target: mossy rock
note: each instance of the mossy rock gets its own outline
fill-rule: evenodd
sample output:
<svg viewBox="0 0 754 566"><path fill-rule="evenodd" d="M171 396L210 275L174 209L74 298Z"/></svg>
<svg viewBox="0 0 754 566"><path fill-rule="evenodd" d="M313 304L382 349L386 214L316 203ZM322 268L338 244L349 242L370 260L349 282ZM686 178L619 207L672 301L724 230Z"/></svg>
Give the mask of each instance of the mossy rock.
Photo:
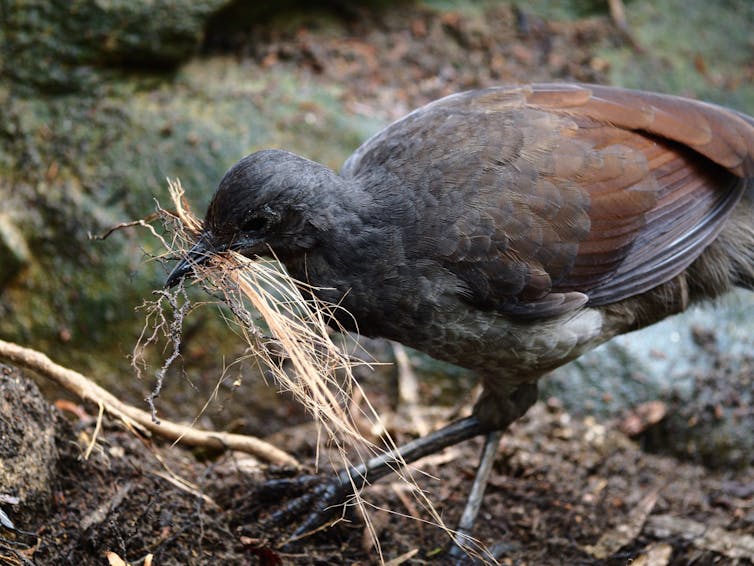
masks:
<svg viewBox="0 0 754 566"><path fill-rule="evenodd" d="M207 18L226 4L227 0L6 0L3 7L4 72L18 84L44 89L48 92L80 90L93 84L101 68L128 68L155 69L174 67L194 53L201 42Z"/></svg>

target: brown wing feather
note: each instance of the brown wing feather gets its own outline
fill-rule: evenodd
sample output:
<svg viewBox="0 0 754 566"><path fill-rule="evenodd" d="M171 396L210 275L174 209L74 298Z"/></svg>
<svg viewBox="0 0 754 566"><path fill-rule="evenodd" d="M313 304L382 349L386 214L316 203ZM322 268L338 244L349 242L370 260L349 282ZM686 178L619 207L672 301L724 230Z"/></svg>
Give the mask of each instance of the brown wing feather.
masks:
<svg viewBox="0 0 754 566"><path fill-rule="evenodd" d="M754 121L749 116L712 104L679 97L649 92L594 85L541 84L532 86L527 93L527 103L534 107L584 116L627 130L645 132L686 146L728 170L737 177L746 178L754 176Z"/></svg>
<svg viewBox="0 0 754 566"><path fill-rule="evenodd" d="M572 273L553 290L589 287L590 305L604 304L646 291L672 278L692 262L720 231L726 218L741 196L744 186L738 175L753 175L754 127L737 113L709 104L662 95L604 87L562 87L558 85L540 85L534 87L528 100L533 106L568 115L580 123L580 139L592 139L600 145L616 144L632 146L646 157L646 172L642 182L655 196L655 205L634 218L639 224L639 230L631 236L630 250L611 271L594 273L594 262L598 257L615 259L616 241L606 228L616 220L624 200L621 195L615 202L606 201L601 211L591 210L592 225L589 236L582 242ZM626 176L621 176L612 188L624 192ZM557 93L564 93L565 100L557 105ZM594 187L584 184L594 200ZM592 96L585 98L583 90L592 90ZM603 278L595 287L595 276Z"/></svg>
<svg viewBox="0 0 754 566"><path fill-rule="evenodd" d="M741 176L754 174L754 123L748 118L712 105L655 94L611 88L562 85L539 85L521 88L496 88L453 95L418 110L366 142L345 164L343 175L361 177L362 183L379 198L382 186L370 184L370 171L397 177L414 202L417 224L405 230L417 258L434 257L459 277L465 297L476 305L520 317L544 317L566 312L587 302L605 304L640 293L669 280L692 262L717 234L742 192Z"/></svg>

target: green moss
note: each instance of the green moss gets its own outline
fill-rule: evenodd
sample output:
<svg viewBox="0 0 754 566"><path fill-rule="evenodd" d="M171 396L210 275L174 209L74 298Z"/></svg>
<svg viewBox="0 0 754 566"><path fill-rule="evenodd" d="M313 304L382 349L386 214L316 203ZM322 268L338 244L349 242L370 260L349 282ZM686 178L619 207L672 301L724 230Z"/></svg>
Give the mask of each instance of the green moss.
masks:
<svg viewBox="0 0 754 566"><path fill-rule="evenodd" d="M5 214L0 213L0 290L10 281L17 276L21 270L30 260L30 253L25 240L10 218Z"/></svg>
<svg viewBox="0 0 754 566"><path fill-rule="evenodd" d="M625 86L698 97L750 111L754 108L754 85L749 81L742 80L741 69L751 64L754 53L751 31L754 27L754 3L749 0L729 0L722 2L708 2L701 0L664 0L660 2L645 0L634 0L627 8L626 13L632 32L644 52L639 53L627 46L617 47L605 46L599 55L609 62L611 82Z"/></svg>
<svg viewBox="0 0 754 566"><path fill-rule="evenodd" d="M150 69L175 66L193 53L201 40L206 19L225 4L228 0L6 0L3 5L4 72L19 85L42 88L49 92L81 91L96 85L104 69L123 66Z"/></svg>

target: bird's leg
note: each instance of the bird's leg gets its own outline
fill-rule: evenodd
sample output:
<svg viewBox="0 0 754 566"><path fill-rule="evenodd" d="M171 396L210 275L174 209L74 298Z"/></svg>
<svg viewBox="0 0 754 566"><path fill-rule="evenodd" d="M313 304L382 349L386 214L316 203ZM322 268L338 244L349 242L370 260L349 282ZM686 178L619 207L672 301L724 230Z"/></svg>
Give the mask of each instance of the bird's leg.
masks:
<svg viewBox="0 0 754 566"><path fill-rule="evenodd" d="M471 533L480 509L494 460L497 453L500 440L504 431L497 430L487 434L474 481L465 507L454 536L453 544L449 552L451 557L458 559L467 554L465 549L471 541Z"/></svg>
<svg viewBox="0 0 754 566"><path fill-rule="evenodd" d="M362 464L342 471L331 481L319 484L309 492L291 501L272 515L266 522L279 525L283 524L306 509L314 509L299 526L293 535L292 539L300 538L328 521L337 511L351 493L381 478L395 470L397 466L410 463L450 446L488 432L488 428L474 415L451 423L435 432L405 444L397 449L374 457ZM271 489L277 492L286 487L295 487L296 479L285 479L268 481L263 490ZM306 476L305 483L311 487L311 476Z"/></svg>
<svg viewBox="0 0 754 566"><path fill-rule="evenodd" d="M480 509L494 460L497 453L500 439L504 431L516 420L522 416L537 401L537 382L520 385L511 393L503 394L488 386L474 408L474 414L483 422L487 421L488 432L472 487L449 552L450 556L459 560L468 554L471 538L471 532Z"/></svg>

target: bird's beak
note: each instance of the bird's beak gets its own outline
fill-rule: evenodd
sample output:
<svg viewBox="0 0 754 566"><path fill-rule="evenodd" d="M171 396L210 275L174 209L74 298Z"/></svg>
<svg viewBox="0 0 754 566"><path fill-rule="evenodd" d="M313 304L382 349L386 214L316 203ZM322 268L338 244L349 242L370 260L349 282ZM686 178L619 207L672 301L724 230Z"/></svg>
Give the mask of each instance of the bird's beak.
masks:
<svg viewBox="0 0 754 566"><path fill-rule="evenodd" d="M189 251L186 257L179 262L166 279L165 288L171 288L178 284L180 280L187 276L193 276L194 267L205 263L211 258L213 254L219 251L211 243L207 235L202 235Z"/></svg>

